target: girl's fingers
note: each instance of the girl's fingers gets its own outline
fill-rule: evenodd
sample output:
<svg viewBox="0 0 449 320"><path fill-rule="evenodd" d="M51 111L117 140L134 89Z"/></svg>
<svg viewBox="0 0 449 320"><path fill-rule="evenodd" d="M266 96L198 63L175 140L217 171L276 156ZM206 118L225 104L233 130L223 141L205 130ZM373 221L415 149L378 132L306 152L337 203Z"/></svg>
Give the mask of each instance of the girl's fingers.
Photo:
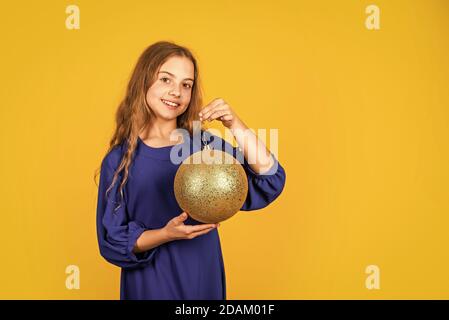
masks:
<svg viewBox="0 0 449 320"><path fill-rule="evenodd" d="M186 225L188 233L192 233L196 232L210 229L216 227L216 224L203 224L199 225L192 225L194 226Z"/></svg>
<svg viewBox="0 0 449 320"><path fill-rule="evenodd" d="M207 121L206 120L210 119L211 115L218 111L224 111L228 109L227 106L218 106L216 107L211 109L205 113L202 113L201 117L200 115L200 119L203 121Z"/></svg>
<svg viewBox="0 0 449 320"><path fill-rule="evenodd" d="M179 225L183 223L187 218L188 214L185 212L182 213L178 216L174 218L174 221L176 225Z"/></svg>
<svg viewBox="0 0 449 320"><path fill-rule="evenodd" d="M219 98L217 99L215 99L206 106L206 107L201 110L200 114L203 115L204 115L204 113L211 111L209 110L217 106L221 105L225 103L223 99Z"/></svg>
<svg viewBox="0 0 449 320"><path fill-rule="evenodd" d="M216 105L204 108L200 113L200 119L205 120L207 120L212 113L218 110L225 110L229 108L230 107L226 104L218 104L220 105Z"/></svg>
<svg viewBox="0 0 449 320"><path fill-rule="evenodd" d="M227 115L231 115L231 113L229 109L227 110L218 110L212 113L209 117L209 121L211 121L220 117Z"/></svg>
<svg viewBox="0 0 449 320"><path fill-rule="evenodd" d="M196 237L207 233L213 230L215 228L210 228L202 231L196 232L195 232L190 235L191 238L195 238Z"/></svg>

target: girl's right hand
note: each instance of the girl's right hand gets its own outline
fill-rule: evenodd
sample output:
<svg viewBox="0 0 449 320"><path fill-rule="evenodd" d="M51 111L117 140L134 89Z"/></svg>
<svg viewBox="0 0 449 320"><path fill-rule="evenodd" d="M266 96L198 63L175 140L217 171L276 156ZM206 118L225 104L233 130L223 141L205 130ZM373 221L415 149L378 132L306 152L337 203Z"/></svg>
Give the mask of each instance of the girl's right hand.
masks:
<svg viewBox="0 0 449 320"><path fill-rule="evenodd" d="M168 222L164 228L163 228L167 235L170 240L191 239L196 237L207 233L212 230L216 228L220 225L219 223L215 224L184 225L184 221L187 219L188 215L185 211L178 216L172 219Z"/></svg>

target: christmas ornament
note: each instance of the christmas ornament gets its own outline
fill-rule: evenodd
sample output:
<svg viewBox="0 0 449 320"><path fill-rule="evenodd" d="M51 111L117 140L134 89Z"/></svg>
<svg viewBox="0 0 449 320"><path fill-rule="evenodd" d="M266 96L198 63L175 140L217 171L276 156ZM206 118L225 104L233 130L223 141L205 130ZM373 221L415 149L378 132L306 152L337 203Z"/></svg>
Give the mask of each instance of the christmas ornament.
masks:
<svg viewBox="0 0 449 320"><path fill-rule="evenodd" d="M228 219L237 213L241 208L247 196L248 186L247 175L241 164L229 153L211 149L207 145L207 148L193 154L183 161L176 173L174 183L174 190L176 199L180 207L194 219L204 223L217 223Z"/></svg>

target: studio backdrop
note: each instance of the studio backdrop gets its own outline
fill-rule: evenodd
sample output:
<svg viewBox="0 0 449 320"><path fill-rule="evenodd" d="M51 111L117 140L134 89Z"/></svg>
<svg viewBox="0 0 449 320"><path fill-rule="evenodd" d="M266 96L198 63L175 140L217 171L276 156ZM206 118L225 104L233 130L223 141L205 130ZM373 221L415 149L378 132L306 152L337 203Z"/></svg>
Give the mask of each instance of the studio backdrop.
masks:
<svg viewBox="0 0 449 320"><path fill-rule="evenodd" d="M119 299L120 269L100 257L95 226L98 187L94 177L105 154L115 125L115 112L124 94L132 69L143 49L158 41L171 41L190 48L198 59L205 104L219 97L225 99L248 126L254 130L265 129L270 147L269 131L277 132L277 156L287 175L284 191L272 204L260 210L238 213L218 227L226 272L227 299L338 299L449 298L449 235L449 164L449 3L445 1L301 1L297 0L259 1L177 1L55 1L3 2L0 11L1 56L0 63L1 121L1 230L0 299ZM214 120L207 126L225 133L225 129Z"/></svg>

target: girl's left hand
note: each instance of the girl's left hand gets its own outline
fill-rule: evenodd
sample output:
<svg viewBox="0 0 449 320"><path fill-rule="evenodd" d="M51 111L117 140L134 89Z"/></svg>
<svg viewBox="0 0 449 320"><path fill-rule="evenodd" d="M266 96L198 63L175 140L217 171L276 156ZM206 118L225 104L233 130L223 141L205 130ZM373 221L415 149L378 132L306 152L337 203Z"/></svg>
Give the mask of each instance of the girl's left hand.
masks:
<svg viewBox="0 0 449 320"><path fill-rule="evenodd" d="M206 107L203 108L199 114L201 121L208 121L217 120L221 121L223 125L229 129L237 122L238 117L227 103L223 99L219 98L209 103Z"/></svg>

